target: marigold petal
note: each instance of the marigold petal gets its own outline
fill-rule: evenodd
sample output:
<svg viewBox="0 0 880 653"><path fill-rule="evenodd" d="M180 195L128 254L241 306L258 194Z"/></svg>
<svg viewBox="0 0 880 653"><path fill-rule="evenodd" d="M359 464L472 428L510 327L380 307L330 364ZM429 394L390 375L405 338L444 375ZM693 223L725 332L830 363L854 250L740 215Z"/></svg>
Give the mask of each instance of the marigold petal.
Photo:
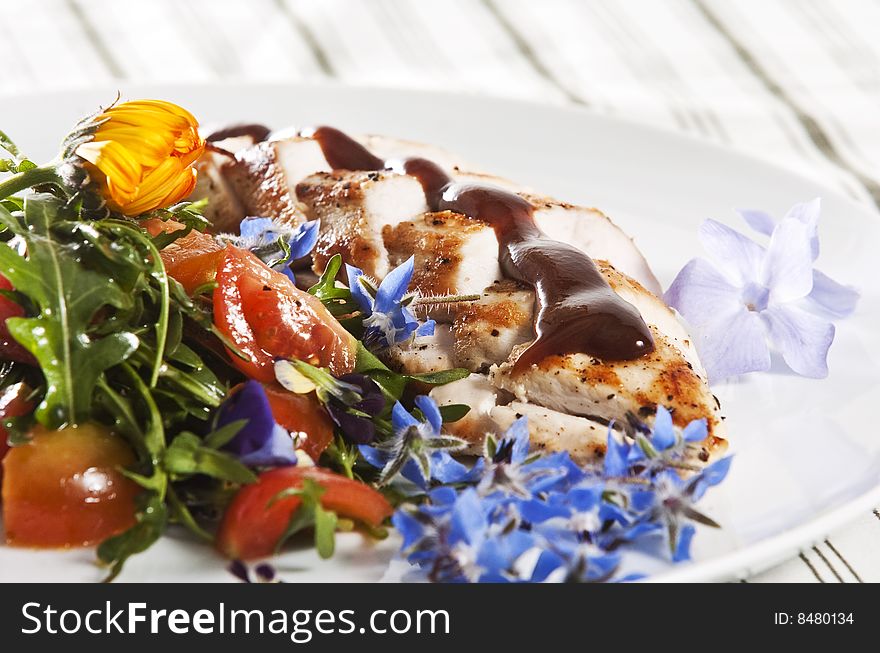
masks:
<svg viewBox="0 0 880 653"><path fill-rule="evenodd" d="M159 131L149 130L130 126L114 125L113 128L101 130L99 141L110 141L117 142L127 148L132 155L138 159L142 166L149 168L158 166L161 162L175 151L175 140Z"/></svg>
<svg viewBox="0 0 880 653"><path fill-rule="evenodd" d="M76 154L89 162L105 177L105 182L124 194L129 194L135 192L143 174L143 169L141 165L128 149L120 143L113 141L92 142L78 146Z"/></svg>
<svg viewBox="0 0 880 653"><path fill-rule="evenodd" d="M161 165L147 174L139 188L136 198L123 207L123 212L128 215L137 215L157 208L175 203L190 193L194 189L196 178L196 173L194 169L182 166L179 160L175 158L168 158Z"/></svg>

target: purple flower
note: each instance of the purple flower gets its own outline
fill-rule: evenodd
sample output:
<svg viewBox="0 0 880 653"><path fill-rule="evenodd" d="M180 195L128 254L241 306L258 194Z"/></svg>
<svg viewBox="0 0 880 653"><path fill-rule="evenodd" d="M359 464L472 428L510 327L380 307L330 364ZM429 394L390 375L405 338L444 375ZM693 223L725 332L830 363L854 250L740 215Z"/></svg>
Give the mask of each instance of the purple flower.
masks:
<svg viewBox="0 0 880 653"><path fill-rule="evenodd" d="M859 294L852 288L842 285L812 267L819 253L817 226L821 203L817 200L792 207L778 223L765 213L757 211L739 211L749 226L770 239L766 247L714 220L706 220L700 227L701 242L713 261L693 259L680 271L665 295L665 300L679 311L693 329L696 345L711 380L716 381L747 372L768 370L771 364L771 346L780 352L785 362L793 371L804 376L819 378L827 376L827 353L834 336L834 325L828 320L849 315L855 308Z"/></svg>
<svg viewBox="0 0 880 653"><path fill-rule="evenodd" d="M358 387L361 400L349 406L333 397L325 404L332 419L340 428L345 439L356 444L367 444L375 440L376 428L372 418L377 416L385 409L386 401L379 386L371 379L361 374L349 374L339 377L339 381Z"/></svg>
<svg viewBox="0 0 880 653"><path fill-rule="evenodd" d="M346 264L349 281L349 288L353 297L360 307L365 316L363 323L366 330L364 337L365 343L386 346L404 341L414 334L418 336L433 335L435 323L432 319L420 324L408 307L413 297L406 293L414 271L414 258L410 257L407 261L388 273L377 288L373 289L364 276L362 270Z"/></svg>
<svg viewBox="0 0 880 653"><path fill-rule="evenodd" d="M246 420L241 429L223 448L237 457L243 464L253 467L269 467L295 465L297 460L292 437L289 432L275 422L267 396L263 387L259 382L251 380L246 382L220 406L217 419L217 428L241 420Z"/></svg>

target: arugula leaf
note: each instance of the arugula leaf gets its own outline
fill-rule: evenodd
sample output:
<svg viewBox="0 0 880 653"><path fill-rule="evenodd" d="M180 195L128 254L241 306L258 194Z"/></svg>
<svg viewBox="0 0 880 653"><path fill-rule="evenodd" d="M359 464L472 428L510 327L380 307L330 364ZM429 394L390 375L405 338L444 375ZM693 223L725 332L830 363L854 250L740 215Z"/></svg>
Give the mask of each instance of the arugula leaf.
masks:
<svg viewBox="0 0 880 653"><path fill-rule="evenodd" d="M433 386L444 385L467 377L470 373L467 369L457 368L424 374L410 375L400 374L391 370L366 348L362 342L358 341L356 356L355 372L368 376L376 382L390 398L397 401L401 398L408 383L417 382Z"/></svg>
<svg viewBox="0 0 880 653"><path fill-rule="evenodd" d="M204 445L199 437L191 433L183 432L174 438L163 454L162 466L170 474L176 476L185 476L195 474L201 474L224 481L243 484L255 482L257 478L253 472L231 455Z"/></svg>
<svg viewBox="0 0 880 653"><path fill-rule="evenodd" d="M177 494L172 487L170 488L167 496L169 505L171 509L170 517L171 521L182 525L199 538L209 543L213 542L214 538L210 533L200 526L187 505Z"/></svg>
<svg viewBox="0 0 880 653"><path fill-rule="evenodd" d="M406 376L407 380L423 383L434 386L438 386L443 385L466 378L470 374L469 370L462 368L452 368L452 369Z"/></svg>
<svg viewBox="0 0 880 653"><path fill-rule="evenodd" d="M6 245L0 245L0 266L17 291L26 295L39 309L38 316L11 318L6 322L10 332L38 361L46 379L46 392L35 413L38 421L50 428L58 428L67 423L77 423L87 420L91 412L92 393L103 371L127 358L137 349L139 340L133 333L124 331L96 338L90 326L100 310L109 307L120 309L131 308L132 299L113 278L80 265L77 245L60 241L53 227L62 209L62 201L50 195L38 194L26 198L22 224L6 210L0 207L0 221L27 244L27 259Z"/></svg>
<svg viewBox="0 0 880 653"><path fill-rule="evenodd" d="M342 256L336 253L328 262L318 282L307 291L321 301L334 317L352 314L360 310L358 304L354 301L348 288L336 286L336 279L342 265Z"/></svg>
<svg viewBox="0 0 880 653"><path fill-rule="evenodd" d="M360 458L360 453L356 444L347 442L337 431L334 436L333 440L321 455L330 461L334 467L340 468L345 476L351 479L355 479L354 467Z"/></svg>
<svg viewBox="0 0 880 653"><path fill-rule="evenodd" d="M137 513L137 523L127 530L102 542L97 549L97 555L100 561L110 566L110 572L103 582L110 582L118 576L128 558L135 554L143 552L159 539L164 532L168 521L168 513L165 504L161 498L154 494L148 497L143 508Z"/></svg>
<svg viewBox="0 0 880 653"><path fill-rule="evenodd" d="M314 527L315 546L319 556L325 559L332 557L335 549L335 533L339 520L335 512L327 510L321 505L320 498L326 492L325 488L311 479L304 479L302 488L290 488L279 493L272 498L267 507L282 499L290 497L298 497L301 501L300 506L293 512L286 528L276 545L276 553L280 551L285 542L292 536L308 527Z"/></svg>
<svg viewBox="0 0 880 653"><path fill-rule="evenodd" d="M455 422L461 419L467 415L471 409L471 407L465 404L448 404L439 407L440 414L443 422L448 423Z"/></svg>

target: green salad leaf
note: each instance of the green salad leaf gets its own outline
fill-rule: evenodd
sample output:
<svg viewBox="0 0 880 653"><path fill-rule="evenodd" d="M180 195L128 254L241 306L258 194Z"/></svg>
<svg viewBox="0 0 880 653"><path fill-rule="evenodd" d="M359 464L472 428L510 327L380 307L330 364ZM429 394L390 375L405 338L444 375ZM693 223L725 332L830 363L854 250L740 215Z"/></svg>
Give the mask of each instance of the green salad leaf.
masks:
<svg viewBox="0 0 880 653"><path fill-rule="evenodd" d="M18 292L25 294L40 310L35 317L10 318L7 323L10 332L38 361L46 379L46 392L36 411L36 419L49 428L58 428L68 423L77 423L87 420L91 412L92 394L99 378L106 369L126 359L137 349L139 341L134 333L125 330L98 337L91 326L100 310L108 307L124 310L131 309L132 299L115 279L79 264L78 243L61 240L53 227L64 204L53 195L39 194L26 198L22 219L18 220L6 209L0 208L0 221L27 246L27 258L8 245L0 245L0 267Z"/></svg>

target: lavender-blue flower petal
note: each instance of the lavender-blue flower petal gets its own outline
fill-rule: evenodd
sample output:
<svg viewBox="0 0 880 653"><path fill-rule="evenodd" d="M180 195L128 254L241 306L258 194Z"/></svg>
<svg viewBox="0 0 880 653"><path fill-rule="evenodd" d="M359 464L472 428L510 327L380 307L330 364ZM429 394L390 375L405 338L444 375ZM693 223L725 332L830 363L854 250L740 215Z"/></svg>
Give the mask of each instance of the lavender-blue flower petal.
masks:
<svg viewBox="0 0 880 653"><path fill-rule="evenodd" d="M766 255L761 262L759 269L759 282L770 291L770 301L775 302L788 302L805 297L811 291L813 281L811 244L808 225L796 219L786 218L781 221L774 230Z"/></svg>
<svg viewBox="0 0 880 653"><path fill-rule="evenodd" d="M751 372L768 370L771 364L770 355L766 332L759 314L748 310L743 305L733 313L722 314L696 333L697 347L710 381L715 382L734 376Z"/></svg>
<svg viewBox="0 0 880 653"><path fill-rule="evenodd" d="M362 285L358 280L363 274L362 270L348 264L345 264L348 280L349 289L353 297L363 311L368 314L372 312L373 304L373 300L366 291Z"/></svg>
<svg viewBox="0 0 880 653"><path fill-rule="evenodd" d="M692 327L699 329L716 316L728 314L742 305L740 301L741 289L733 285L706 260L699 258L690 260L678 274L664 295L665 301L680 312Z"/></svg>
<svg viewBox="0 0 880 653"><path fill-rule="evenodd" d="M419 421L409 413L403 405L398 400L392 408L392 424L395 431L399 431L410 426L415 426L419 424Z"/></svg>
<svg viewBox="0 0 880 653"><path fill-rule="evenodd" d="M383 468L387 461L386 455L381 451L373 446L365 445L360 445L358 448L360 454L370 465L379 469Z"/></svg>
<svg viewBox="0 0 880 653"><path fill-rule="evenodd" d="M818 225L818 221L821 211L821 202L820 198L816 198L810 201L796 204L789 209L782 220L793 219L803 224L806 228L806 235L809 240L812 261L815 261L819 255Z"/></svg>
<svg viewBox="0 0 880 653"><path fill-rule="evenodd" d="M296 283L295 275L292 270L289 263L285 263L278 266L273 269L279 270L280 266L280 272L289 279L292 283Z"/></svg>
<svg viewBox="0 0 880 653"><path fill-rule="evenodd" d="M763 235L767 236L771 235L775 226L776 222L773 217L764 211L751 209L738 209L737 212L753 230Z"/></svg>
<svg viewBox="0 0 880 653"><path fill-rule="evenodd" d="M401 536L403 541L400 549L405 551L409 549L419 542L424 537L425 531L424 524L411 515L408 511L402 510L398 510L392 516L391 520L392 524Z"/></svg>
<svg viewBox="0 0 880 653"><path fill-rule="evenodd" d="M701 243L728 281L736 285L741 285L755 280L756 272L764 255L764 248L755 242L733 229L715 220L706 219L699 228L699 235Z"/></svg>
<svg viewBox="0 0 880 653"><path fill-rule="evenodd" d="M630 451L630 445L623 440L622 437L618 439L613 430L609 426L607 437L607 441L606 452L604 460L604 473L606 477L622 477L626 475L629 467L628 459Z"/></svg>
<svg viewBox="0 0 880 653"><path fill-rule="evenodd" d="M473 544L481 543L485 537L485 532L488 525L479 496L473 488L468 488L459 493L451 515L450 530L450 537L453 542L458 540Z"/></svg>
<svg viewBox="0 0 880 653"><path fill-rule="evenodd" d="M703 470L686 482L691 489L691 494L692 500L697 501L703 496L708 488L719 484L726 478L732 462L733 456L726 456L703 469Z"/></svg>
<svg viewBox="0 0 880 653"><path fill-rule="evenodd" d="M448 452L442 450L432 453L431 458L431 467L432 477L437 481L444 484L449 484L472 483L478 479L482 469L482 460L479 461L471 468L452 457Z"/></svg>
<svg viewBox="0 0 880 653"><path fill-rule="evenodd" d="M860 295L858 291L851 286L847 286L837 282L818 270L813 270L813 287L807 298L830 316L840 318L846 317L854 312Z"/></svg>
<svg viewBox="0 0 880 653"><path fill-rule="evenodd" d="M780 350L787 365L798 374L813 378L824 378L828 375L827 360L827 353L834 338L835 328L833 324L794 306L775 306L761 314L768 326L770 337L775 347Z"/></svg>
<svg viewBox="0 0 880 653"><path fill-rule="evenodd" d="M419 325L415 332L416 337L428 336L432 336L434 333L436 324L434 320L430 319Z"/></svg>

